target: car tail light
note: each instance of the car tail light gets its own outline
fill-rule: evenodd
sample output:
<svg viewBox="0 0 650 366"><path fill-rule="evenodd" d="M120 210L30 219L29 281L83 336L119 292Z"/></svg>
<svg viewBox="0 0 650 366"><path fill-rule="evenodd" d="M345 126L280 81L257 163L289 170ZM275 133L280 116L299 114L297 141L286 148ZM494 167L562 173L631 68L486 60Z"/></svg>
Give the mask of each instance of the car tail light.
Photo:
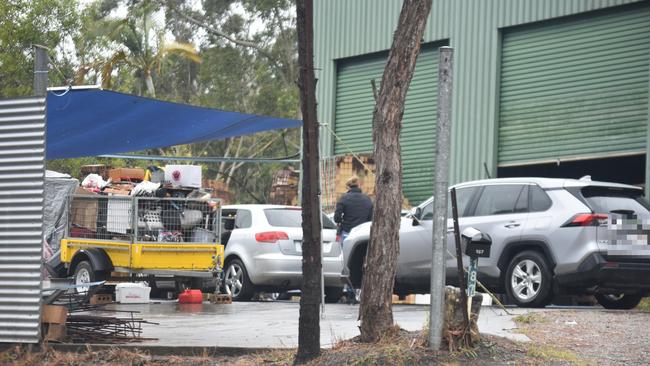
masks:
<svg viewBox="0 0 650 366"><path fill-rule="evenodd" d="M565 227L588 226L599 226L605 222L602 222L608 220L608 215L604 214L584 213L582 214L578 214L571 219L562 226Z"/></svg>
<svg viewBox="0 0 650 366"><path fill-rule="evenodd" d="M278 241L279 240L287 240L289 239L287 233L279 231L272 231L268 232L255 233L255 238L257 242L270 243L274 243Z"/></svg>

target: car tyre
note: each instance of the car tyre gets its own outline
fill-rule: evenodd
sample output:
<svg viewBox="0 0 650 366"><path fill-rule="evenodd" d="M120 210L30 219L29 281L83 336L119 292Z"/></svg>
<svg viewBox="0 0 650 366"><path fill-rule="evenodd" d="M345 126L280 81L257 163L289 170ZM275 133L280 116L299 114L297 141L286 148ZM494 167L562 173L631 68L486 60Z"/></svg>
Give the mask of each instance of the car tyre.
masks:
<svg viewBox="0 0 650 366"><path fill-rule="evenodd" d="M547 260L543 255L535 251L524 251L514 256L510 262L507 269L505 279L505 286L507 294L514 303L520 307L543 307L550 303L552 296L552 274Z"/></svg>
<svg viewBox="0 0 650 366"><path fill-rule="evenodd" d="M600 305L607 309L623 310L627 310L635 308L641 301L643 297L640 295L625 295L627 294L620 295L600 294L596 294L595 297Z"/></svg>
<svg viewBox="0 0 650 366"><path fill-rule="evenodd" d="M325 303L330 304L338 303L342 297L343 295L343 289L339 287L325 287Z"/></svg>
<svg viewBox="0 0 650 366"><path fill-rule="evenodd" d="M248 276L247 270L241 260L237 259L230 260L225 267L223 289L224 287L224 293L231 295L233 301L250 301L254 294L254 287Z"/></svg>

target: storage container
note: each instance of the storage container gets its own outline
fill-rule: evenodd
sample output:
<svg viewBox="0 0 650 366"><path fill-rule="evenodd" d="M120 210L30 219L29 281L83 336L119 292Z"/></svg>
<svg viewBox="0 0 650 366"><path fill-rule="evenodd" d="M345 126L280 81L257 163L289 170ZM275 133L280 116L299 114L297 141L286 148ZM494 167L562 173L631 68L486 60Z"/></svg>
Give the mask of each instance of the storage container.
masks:
<svg viewBox="0 0 650 366"><path fill-rule="evenodd" d="M181 304L199 304L203 302L203 296L201 290L184 290L178 297L178 302Z"/></svg>
<svg viewBox="0 0 650 366"><path fill-rule="evenodd" d="M201 186L201 179L202 175L201 166L187 165L167 165L165 168L165 182L169 182L174 186L178 186L200 188Z"/></svg>
<svg viewBox="0 0 650 366"><path fill-rule="evenodd" d="M151 288L141 283L120 283L116 285L115 294L117 302L125 304L126 303L136 304L149 303L150 296L150 292Z"/></svg>

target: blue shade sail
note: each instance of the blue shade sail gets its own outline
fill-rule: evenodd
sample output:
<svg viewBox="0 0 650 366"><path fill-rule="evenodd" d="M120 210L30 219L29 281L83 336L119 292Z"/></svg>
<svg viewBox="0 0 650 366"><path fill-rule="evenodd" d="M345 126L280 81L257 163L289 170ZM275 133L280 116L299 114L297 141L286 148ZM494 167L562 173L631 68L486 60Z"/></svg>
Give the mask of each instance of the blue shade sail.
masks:
<svg viewBox="0 0 650 366"><path fill-rule="evenodd" d="M186 105L98 89L72 89L67 91L49 91L47 97L47 125L46 156L48 160L130 152L163 147L222 139L276 129L301 127L303 121L240 113Z"/></svg>

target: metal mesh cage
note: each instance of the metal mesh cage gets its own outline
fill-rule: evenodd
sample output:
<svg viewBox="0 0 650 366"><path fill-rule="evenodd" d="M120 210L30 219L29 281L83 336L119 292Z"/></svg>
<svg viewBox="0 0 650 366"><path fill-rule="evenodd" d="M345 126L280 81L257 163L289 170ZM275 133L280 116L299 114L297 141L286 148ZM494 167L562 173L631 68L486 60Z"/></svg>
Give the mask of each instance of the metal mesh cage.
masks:
<svg viewBox="0 0 650 366"><path fill-rule="evenodd" d="M118 196L86 195L74 195L70 203L70 209L71 217L68 237L132 242L141 241L186 243L216 243L219 237L219 201L182 198L161 198Z"/></svg>

